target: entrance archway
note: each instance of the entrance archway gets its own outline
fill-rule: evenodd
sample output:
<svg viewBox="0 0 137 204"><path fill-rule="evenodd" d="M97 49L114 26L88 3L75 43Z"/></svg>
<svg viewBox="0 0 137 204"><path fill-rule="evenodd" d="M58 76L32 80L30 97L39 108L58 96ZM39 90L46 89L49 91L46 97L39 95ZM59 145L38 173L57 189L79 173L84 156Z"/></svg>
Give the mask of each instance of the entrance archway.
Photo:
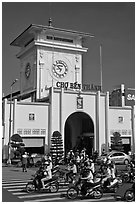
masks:
<svg viewBox="0 0 137 204"><path fill-rule="evenodd" d="M65 124L65 132L64 130L65 135L65 139L64 143L65 147L65 153L67 153L70 149L77 150L77 149L80 151L85 147L87 151L87 152L90 156L93 152L94 150L94 125L92 120L90 116L87 114L83 112L75 112L68 117Z"/></svg>

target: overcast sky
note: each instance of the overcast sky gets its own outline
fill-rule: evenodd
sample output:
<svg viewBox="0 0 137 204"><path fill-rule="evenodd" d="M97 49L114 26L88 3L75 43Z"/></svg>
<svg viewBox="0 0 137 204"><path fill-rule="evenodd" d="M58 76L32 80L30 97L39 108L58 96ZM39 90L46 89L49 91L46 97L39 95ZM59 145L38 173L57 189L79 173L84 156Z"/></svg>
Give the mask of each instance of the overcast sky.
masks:
<svg viewBox="0 0 137 204"><path fill-rule="evenodd" d="M83 59L83 83L90 84L100 85L100 54L99 52L100 44L102 44L103 89L105 91L111 91L119 85L123 83L126 87L135 88L135 6L134 2L101 2L49 2L2 2L2 91L5 95L9 93L11 84L17 77L19 80L20 66L19 60L15 56L19 52L19 48L9 45L13 40L31 24L48 25L48 21L49 17L52 17L54 27L71 30L94 34L96 38L91 38L85 41L83 46L88 47L88 53L85 53ZM19 90L19 83L14 84L14 91Z"/></svg>

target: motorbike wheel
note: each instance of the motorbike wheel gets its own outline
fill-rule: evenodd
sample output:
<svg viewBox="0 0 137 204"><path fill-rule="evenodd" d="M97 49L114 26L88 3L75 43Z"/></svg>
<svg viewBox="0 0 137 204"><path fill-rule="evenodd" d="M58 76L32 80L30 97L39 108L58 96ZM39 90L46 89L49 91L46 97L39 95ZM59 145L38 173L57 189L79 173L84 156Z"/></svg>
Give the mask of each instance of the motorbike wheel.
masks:
<svg viewBox="0 0 137 204"><path fill-rule="evenodd" d="M93 195L95 199L98 199L102 198L103 194L103 193L100 189L96 189Z"/></svg>
<svg viewBox="0 0 137 204"><path fill-rule="evenodd" d="M28 193L34 191L35 191L35 186L33 182L30 182L26 184L26 190Z"/></svg>
<svg viewBox="0 0 137 204"><path fill-rule="evenodd" d="M124 175L123 178L123 182L128 183L126 182L130 182L130 176L128 175Z"/></svg>
<svg viewBox="0 0 137 204"><path fill-rule="evenodd" d="M77 188L71 187L67 190L67 197L70 199L76 199L78 196L78 190L76 189Z"/></svg>
<svg viewBox="0 0 137 204"><path fill-rule="evenodd" d="M50 189L51 194L52 193L54 193L58 192L59 188L59 184L57 183L53 183L55 184L51 184L49 189Z"/></svg>
<svg viewBox="0 0 137 204"><path fill-rule="evenodd" d="M132 189L128 189L130 190L127 190L124 196L124 197L127 202L131 202L135 200L135 193Z"/></svg>

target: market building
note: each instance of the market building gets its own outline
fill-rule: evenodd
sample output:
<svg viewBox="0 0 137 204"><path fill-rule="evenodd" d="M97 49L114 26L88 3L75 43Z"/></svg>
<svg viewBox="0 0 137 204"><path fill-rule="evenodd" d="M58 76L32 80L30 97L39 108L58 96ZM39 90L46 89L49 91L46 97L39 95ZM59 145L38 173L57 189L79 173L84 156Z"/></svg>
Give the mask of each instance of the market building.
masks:
<svg viewBox="0 0 137 204"><path fill-rule="evenodd" d="M10 45L20 47L20 51L17 55L17 57L20 61L20 91L16 94L12 94L12 103L7 97L3 97L3 159L7 158L7 148L9 141L9 129L11 129L11 135L18 133L23 139L23 141L27 150L33 152L46 153L50 151L51 137L54 131L58 131L62 134L64 152L66 152L70 149L85 146L89 154L92 154L96 149L100 154L103 149L108 150L111 145L111 139L114 131L119 131L124 144L127 144L129 150L134 150L134 106L124 106L116 107L109 105L109 92L103 93L101 85L87 84L83 84L82 78L83 62L83 56L88 50L88 48L83 47L83 39L94 37L92 34L86 33L52 27L50 20L49 22L49 26L35 25L31 25L22 32ZM9 115L11 110L11 118Z"/></svg>

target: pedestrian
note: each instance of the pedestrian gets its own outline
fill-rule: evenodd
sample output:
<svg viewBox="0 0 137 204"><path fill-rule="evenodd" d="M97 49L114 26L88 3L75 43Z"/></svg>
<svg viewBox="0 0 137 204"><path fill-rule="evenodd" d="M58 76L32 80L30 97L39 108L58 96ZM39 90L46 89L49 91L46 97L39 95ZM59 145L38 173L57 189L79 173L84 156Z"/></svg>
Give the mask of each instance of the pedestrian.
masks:
<svg viewBox="0 0 137 204"><path fill-rule="evenodd" d="M26 151L22 156L22 167L23 173L24 171L27 172L27 166L28 156Z"/></svg>

